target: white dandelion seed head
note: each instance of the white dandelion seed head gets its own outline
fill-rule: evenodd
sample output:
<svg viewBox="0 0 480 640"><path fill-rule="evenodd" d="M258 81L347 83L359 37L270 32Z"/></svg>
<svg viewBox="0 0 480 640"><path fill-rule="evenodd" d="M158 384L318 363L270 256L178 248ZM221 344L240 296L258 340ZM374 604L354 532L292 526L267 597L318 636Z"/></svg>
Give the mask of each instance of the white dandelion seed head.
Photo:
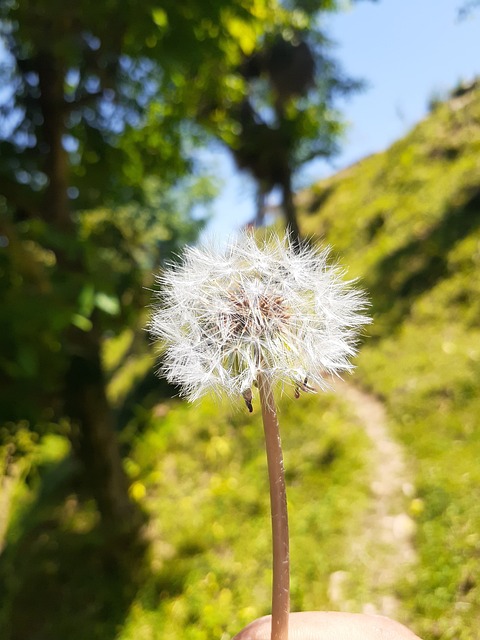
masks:
<svg viewBox="0 0 480 640"><path fill-rule="evenodd" d="M247 404L260 372L269 377L272 383L293 386L295 393L327 387L325 376L351 370L350 358L355 354L359 329L371 320L363 314L367 304L364 294L342 279L342 271L328 264L328 250L318 251L304 245L296 253L288 238L283 239L273 236L258 244L252 234L244 232L221 249L212 245L202 248L186 247L181 265L171 265L158 278L159 286L158 301L149 324L150 333L165 349L160 371L170 382L179 385L182 395L193 401L210 391L231 396L243 395Z"/></svg>

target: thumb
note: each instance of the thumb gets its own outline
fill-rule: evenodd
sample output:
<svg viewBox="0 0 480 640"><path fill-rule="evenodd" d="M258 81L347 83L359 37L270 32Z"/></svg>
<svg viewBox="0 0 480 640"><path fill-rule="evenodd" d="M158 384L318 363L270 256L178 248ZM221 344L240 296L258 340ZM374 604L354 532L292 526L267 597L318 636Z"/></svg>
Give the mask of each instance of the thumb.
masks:
<svg viewBox="0 0 480 640"><path fill-rule="evenodd" d="M373 615L335 612L300 612L289 614L289 633L288 640L420 640L415 634L402 625L386 617ZM254 621L237 634L233 640L271 640L271 616L265 616Z"/></svg>

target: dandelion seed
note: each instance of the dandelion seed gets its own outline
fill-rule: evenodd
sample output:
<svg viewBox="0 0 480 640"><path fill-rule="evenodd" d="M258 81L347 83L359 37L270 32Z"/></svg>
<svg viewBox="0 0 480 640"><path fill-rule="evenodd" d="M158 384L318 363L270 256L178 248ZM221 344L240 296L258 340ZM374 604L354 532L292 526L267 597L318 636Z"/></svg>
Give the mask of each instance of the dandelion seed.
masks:
<svg viewBox="0 0 480 640"><path fill-rule="evenodd" d="M244 233L222 250L211 247L186 249L181 265L169 268L159 278L160 291L158 304L149 327L152 335L166 346L161 372L171 382L179 385L182 394L193 401L210 391L231 396L243 396L249 409L253 400L245 397L255 385L259 372L264 373L275 386L293 387L295 396L301 391L310 392L325 388L327 375L337 375L352 368L350 358L355 354L357 331L370 320L362 313L367 305L363 294L342 279L342 271L328 264L328 250L318 252L304 245L297 254L288 239L271 238L258 245L251 234Z"/></svg>

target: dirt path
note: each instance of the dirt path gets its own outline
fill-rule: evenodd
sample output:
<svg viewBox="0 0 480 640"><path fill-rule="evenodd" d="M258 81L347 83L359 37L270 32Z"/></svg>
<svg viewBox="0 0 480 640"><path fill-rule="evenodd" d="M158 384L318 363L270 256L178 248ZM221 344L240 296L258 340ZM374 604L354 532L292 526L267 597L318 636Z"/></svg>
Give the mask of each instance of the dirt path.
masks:
<svg viewBox="0 0 480 640"><path fill-rule="evenodd" d="M415 529L415 524L405 511L414 490L406 462L404 450L391 436L388 429L385 409L378 399L347 382L340 381L335 383L335 391L347 401L362 424L373 445L371 455L372 480L370 485L372 496L371 505L366 514L362 528L353 535L350 545L352 566L359 565L366 575L366 589L371 602L362 602L364 612L381 614L394 617L398 614L399 605L396 595L396 583L405 577L415 562L415 552L412 542ZM353 579L349 573L341 571L333 573L330 580L329 593L332 604L346 610L359 604L349 602L349 583Z"/></svg>

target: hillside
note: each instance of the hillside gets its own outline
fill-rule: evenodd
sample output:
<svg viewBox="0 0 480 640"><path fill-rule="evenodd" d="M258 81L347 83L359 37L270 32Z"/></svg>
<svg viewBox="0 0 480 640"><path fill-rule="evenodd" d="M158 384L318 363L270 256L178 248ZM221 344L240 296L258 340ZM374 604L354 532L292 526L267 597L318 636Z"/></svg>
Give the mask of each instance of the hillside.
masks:
<svg viewBox="0 0 480 640"><path fill-rule="evenodd" d="M358 276L372 298L374 323L358 360L357 380L385 401L395 436L403 443L415 472L416 497L410 508L418 523L416 545L420 560L416 581L406 587L405 595L421 637L463 640L477 638L480 621L480 92L479 86L436 106L432 113L406 136L384 152L371 156L316 186L303 195L302 230L331 244L353 276Z"/></svg>

